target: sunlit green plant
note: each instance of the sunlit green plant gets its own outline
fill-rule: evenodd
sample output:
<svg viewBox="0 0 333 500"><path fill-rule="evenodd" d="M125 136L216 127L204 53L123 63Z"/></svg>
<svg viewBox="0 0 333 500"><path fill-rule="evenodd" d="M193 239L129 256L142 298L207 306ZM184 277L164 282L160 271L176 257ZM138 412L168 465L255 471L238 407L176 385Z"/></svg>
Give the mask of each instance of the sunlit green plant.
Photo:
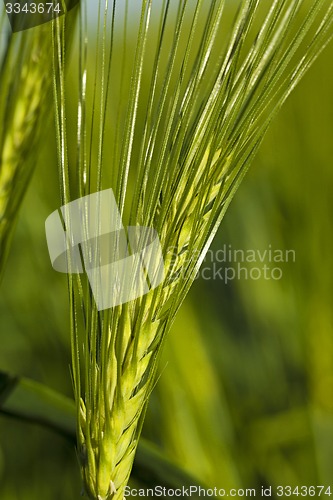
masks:
<svg viewBox="0 0 333 500"><path fill-rule="evenodd" d="M328 0L277 0L270 3L248 0L229 2L216 0L140 2L140 12L131 12L131 3L99 1L95 40L91 41L85 3L81 4L78 93L66 91L65 64L65 25L62 18L53 25L55 90L62 203L111 186L124 219L132 225L151 226L158 230L165 261L165 279L162 285L139 299L104 311L97 311L86 276L69 275L73 379L77 412L78 451L86 493L93 499L121 498L131 470L149 396L156 381L157 365L164 339L189 288L230 202L259 146L272 119L296 85L332 36L333 6ZM68 139L68 126L73 127L72 105L77 110L77 132L72 144ZM228 22L234 6L237 10L233 23ZM94 71L91 71L91 51L95 52Z"/></svg>
<svg viewBox="0 0 333 500"><path fill-rule="evenodd" d="M52 61L50 57L52 45L49 27L44 26L12 35L5 32L4 19L0 19L1 38L0 59L0 213L0 270L2 270L8 250L8 246L19 208L27 186L32 174L38 151L38 140L41 134L40 121L45 115L46 98L52 87Z"/></svg>

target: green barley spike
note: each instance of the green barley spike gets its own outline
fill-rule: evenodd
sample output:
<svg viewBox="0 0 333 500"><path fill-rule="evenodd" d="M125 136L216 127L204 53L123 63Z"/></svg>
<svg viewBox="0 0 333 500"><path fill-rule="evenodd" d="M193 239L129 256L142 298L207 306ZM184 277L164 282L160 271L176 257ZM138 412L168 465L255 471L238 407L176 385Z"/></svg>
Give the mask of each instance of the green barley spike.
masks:
<svg viewBox="0 0 333 500"><path fill-rule="evenodd" d="M258 148L273 117L332 36L333 6L330 0L233 0L157 1L101 0L96 4L89 3L89 8L96 11L89 26L86 1L80 3L79 51L75 55L79 73L78 92L68 90L65 72L65 26L62 19L55 21L53 28L55 96L62 198L63 204L105 189L112 189L123 220L131 226L153 227L158 233L164 260L164 280L160 285L137 299L103 310L98 310L86 275L70 274L72 366L77 412L78 453L85 490L89 498L96 500L122 499L129 478L149 396L154 387L159 357L164 339L205 255L229 204ZM75 138L66 131L77 123ZM70 116L74 105L77 117ZM74 148L78 155L73 165Z"/></svg>

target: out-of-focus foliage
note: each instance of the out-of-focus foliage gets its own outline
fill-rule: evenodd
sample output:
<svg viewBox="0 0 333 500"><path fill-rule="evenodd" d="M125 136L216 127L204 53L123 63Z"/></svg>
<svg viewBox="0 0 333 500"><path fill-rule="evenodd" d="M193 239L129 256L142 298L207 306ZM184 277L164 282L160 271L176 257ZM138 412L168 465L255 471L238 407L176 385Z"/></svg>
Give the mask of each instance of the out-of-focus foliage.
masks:
<svg viewBox="0 0 333 500"><path fill-rule="evenodd" d="M158 443L167 455L211 486L230 487L257 487L262 484L273 485L329 484L331 480L333 425L333 385L332 258L333 242L330 217L332 212L333 104L333 72L331 66L333 51L331 46L319 60L287 104L270 131L214 242L214 250L221 249L224 244L243 249L295 249L297 261L283 264L283 280L235 280L226 285L220 280L197 280L176 322L166 345L158 383L151 401L143 434ZM49 262L44 233L44 220L60 204L54 144L51 132L41 151L36 173L23 206L1 289L0 318L1 343L0 358L1 369L35 378L66 394L71 394L66 277L53 271ZM72 445L49 431L0 417L0 498L5 500L76 499L80 484L78 467Z"/></svg>
<svg viewBox="0 0 333 500"><path fill-rule="evenodd" d="M266 263L272 267L279 265L284 273L281 280L250 280L243 279L231 281L226 285L219 279L198 279L177 321L165 351L166 368L162 373L158 394L150 408L149 423L160 422L152 433L158 436L170 455L211 483L228 487L230 482L247 487L257 487L261 485L292 485L331 484L333 421L332 389L333 385L332 251L333 243L331 226L333 175L332 155L333 103L332 94L333 74L327 71L327 60L333 52L331 48L304 81L285 108L269 133L254 165L224 221L213 246L215 252L231 245L233 249L268 249L295 250L296 259L282 264ZM235 263L206 260L202 267L210 268L204 275L212 277L215 270L225 266L236 267ZM261 262L241 266L263 267Z"/></svg>

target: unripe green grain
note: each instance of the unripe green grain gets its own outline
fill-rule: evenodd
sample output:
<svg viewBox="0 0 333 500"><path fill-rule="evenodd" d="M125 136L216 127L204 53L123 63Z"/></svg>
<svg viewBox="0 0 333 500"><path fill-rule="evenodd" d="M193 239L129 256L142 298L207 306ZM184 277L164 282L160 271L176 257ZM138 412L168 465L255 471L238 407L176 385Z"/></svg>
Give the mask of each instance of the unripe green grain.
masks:
<svg viewBox="0 0 333 500"><path fill-rule="evenodd" d="M264 20L255 0L239 0L239 10L230 32L224 28L224 1L176 2L177 11L174 17L169 16L169 1L162 2L159 23L153 27L152 0L142 0L129 82L126 71L119 71L119 53L115 54L117 11L117 0L111 4L101 1L93 71L87 61L87 34L82 23L80 51L80 92L78 98L77 171L79 189L76 195L70 192L70 179L74 175L67 154L66 105L63 34L59 28L55 36L55 80L59 161L62 183L62 198L66 203L76 198L112 186L120 213L125 214L131 199L130 224L152 227L158 232L164 259L164 282L139 299L99 312L92 300L87 277L70 276L72 361L74 386L78 419L78 451L85 490L91 500L121 499L130 474L148 400L156 380L158 361L165 337L193 281L211 241L273 118L300 79L332 36L333 6L329 0L277 0L267 4ZM107 115L113 82L120 74L119 111ZM127 17L122 42L123 67L128 63ZM86 138L94 135L98 144L98 153ZM104 160L107 150L111 151L112 165ZM313 40L305 38L317 27L317 36ZM149 86L143 92L142 83L144 73ZM311 6L306 17L299 6ZM83 313L82 327L76 320ZM138 109L143 109L144 120L138 114ZM86 97L90 85L90 103Z"/></svg>

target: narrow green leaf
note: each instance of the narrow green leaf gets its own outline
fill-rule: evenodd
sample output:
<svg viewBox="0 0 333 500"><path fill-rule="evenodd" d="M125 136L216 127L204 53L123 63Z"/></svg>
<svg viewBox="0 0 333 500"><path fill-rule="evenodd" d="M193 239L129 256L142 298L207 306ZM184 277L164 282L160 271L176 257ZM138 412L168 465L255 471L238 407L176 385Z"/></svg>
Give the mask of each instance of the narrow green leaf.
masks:
<svg viewBox="0 0 333 500"><path fill-rule="evenodd" d="M25 378L12 376L0 371L0 412L4 414L22 419L31 422L35 422L52 429L68 437L75 439L75 406L72 400L45 386L32 380Z"/></svg>
<svg viewBox="0 0 333 500"><path fill-rule="evenodd" d="M0 371L0 414L43 426L63 435L74 443L76 439L76 412L74 400L63 395L38 382L22 377L13 376ZM132 475L135 480L139 482L141 487L152 488L157 485L167 488L177 488L195 486L200 486L197 480L166 458L162 454L156 446L141 438L136 456Z"/></svg>

